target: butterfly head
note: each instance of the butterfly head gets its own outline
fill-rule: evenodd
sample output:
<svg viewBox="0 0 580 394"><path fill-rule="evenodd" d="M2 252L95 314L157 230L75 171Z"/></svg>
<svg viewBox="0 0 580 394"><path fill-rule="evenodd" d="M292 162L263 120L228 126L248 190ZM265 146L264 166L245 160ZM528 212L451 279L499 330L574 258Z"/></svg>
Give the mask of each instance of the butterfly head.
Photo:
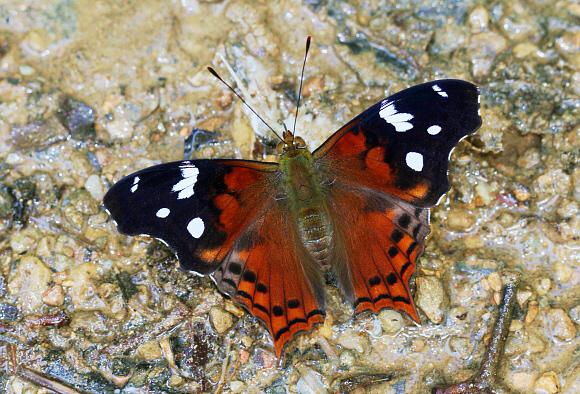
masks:
<svg viewBox="0 0 580 394"><path fill-rule="evenodd" d="M302 150L307 149L306 143L302 137L294 136L292 132L288 131L284 131L283 136L283 140L278 144L277 148L278 154L282 155L289 152ZM299 153L298 151L294 153Z"/></svg>

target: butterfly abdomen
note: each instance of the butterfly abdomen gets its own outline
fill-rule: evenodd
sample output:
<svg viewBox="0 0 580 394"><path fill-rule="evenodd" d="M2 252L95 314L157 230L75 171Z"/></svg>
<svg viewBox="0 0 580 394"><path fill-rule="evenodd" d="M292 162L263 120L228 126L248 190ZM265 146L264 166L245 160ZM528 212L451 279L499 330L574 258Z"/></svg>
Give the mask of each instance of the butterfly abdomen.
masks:
<svg viewBox="0 0 580 394"><path fill-rule="evenodd" d="M323 266L329 266L333 248L333 229L324 209L316 206L310 206L301 210L298 217L298 226L300 239L313 258Z"/></svg>

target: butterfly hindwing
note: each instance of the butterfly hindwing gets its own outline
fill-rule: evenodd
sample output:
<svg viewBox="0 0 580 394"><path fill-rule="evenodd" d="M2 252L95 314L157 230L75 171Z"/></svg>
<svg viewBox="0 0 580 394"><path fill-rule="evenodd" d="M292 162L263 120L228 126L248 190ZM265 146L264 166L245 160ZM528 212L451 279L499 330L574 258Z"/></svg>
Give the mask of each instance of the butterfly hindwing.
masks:
<svg viewBox="0 0 580 394"><path fill-rule="evenodd" d="M229 295L235 300L243 305L255 316L262 320L268 327L274 342L276 353L280 357L287 342L293 338L296 333L304 331L311 331L312 327L324 321L325 288L321 271L317 269L315 263L300 246L295 225L288 214L287 201L282 199L273 204L266 213L246 228L235 243L231 252L213 275L220 290Z"/></svg>
<svg viewBox="0 0 580 394"><path fill-rule="evenodd" d="M416 261L424 248L425 240L429 233L429 210L415 207L410 204L379 191L367 189L347 189L336 185L329 196L329 208L333 215L340 215L340 220L334 223L338 246L342 259L336 259L333 268L346 295L350 298L357 313L369 310L376 313L385 308L389 308L404 311L418 323L418 316L412 299L409 283L415 271Z"/></svg>
<svg viewBox="0 0 580 394"><path fill-rule="evenodd" d="M429 207L435 205L443 194L449 190L447 175L449 155L460 139L475 131L482 124L479 112L479 93L476 86L468 82L457 80L441 80L411 87L385 99L366 110L339 130L312 154L327 183L337 181L353 185L365 185L421 207Z"/></svg>
<svg viewBox="0 0 580 394"><path fill-rule="evenodd" d="M213 272L226 257L238 236L248 224L268 208L275 198L277 164L235 160L192 160L162 164L141 170L120 180L106 193L103 202L121 233L132 235L145 234L162 240L177 254L182 268L205 275Z"/></svg>

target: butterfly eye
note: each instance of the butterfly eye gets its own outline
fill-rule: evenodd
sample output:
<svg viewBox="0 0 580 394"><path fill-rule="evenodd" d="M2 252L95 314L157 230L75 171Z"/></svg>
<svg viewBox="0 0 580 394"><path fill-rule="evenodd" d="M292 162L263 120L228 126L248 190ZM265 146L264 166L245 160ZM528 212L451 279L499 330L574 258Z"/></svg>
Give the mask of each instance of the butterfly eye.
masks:
<svg viewBox="0 0 580 394"><path fill-rule="evenodd" d="M297 148L306 148L306 144L303 138L299 137L294 137L294 144L296 147Z"/></svg>

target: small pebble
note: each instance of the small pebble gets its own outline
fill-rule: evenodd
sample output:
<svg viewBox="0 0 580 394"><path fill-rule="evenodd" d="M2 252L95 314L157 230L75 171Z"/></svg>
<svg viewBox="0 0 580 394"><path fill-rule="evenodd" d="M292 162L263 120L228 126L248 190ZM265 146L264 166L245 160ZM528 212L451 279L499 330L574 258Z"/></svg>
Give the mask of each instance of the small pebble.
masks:
<svg viewBox="0 0 580 394"><path fill-rule="evenodd" d="M43 303L42 299L49 286L52 274L51 270L41 261L36 257L28 255L24 255L21 259L18 265L16 275L13 276L8 283L8 288L11 294L19 294L18 301L21 310L25 314L37 312Z"/></svg>
<svg viewBox="0 0 580 394"><path fill-rule="evenodd" d="M137 353L145 360L150 361L158 359L162 357L162 352L158 342L150 341L144 343L137 349Z"/></svg>
<svg viewBox="0 0 580 394"><path fill-rule="evenodd" d="M42 297L42 301L46 304L50 306L61 306L64 304L65 296L62 286L58 285L54 285L46 291Z"/></svg>
<svg viewBox="0 0 580 394"><path fill-rule="evenodd" d="M244 382L238 380L234 380L230 382L230 390L234 393L241 393L245 391L246 390L246 386Z"/></svg>
<svg viewBox="0 0 580 394"><path fill-rule="evenodd" d="M511 375L511 380L513 387L520 390L524 390L527 392L532 389L535 379L534 374L526 372L516 372Z"/></svg>
<svg viewBox="0 0 580 394"><path fill-rule="evenodd" d="M545 295L549 292L551 285L551 280L548 278L543 278L537 283L536 288L537 293L541 296Z"/></svg>
<svg viewBox="0 0 580 394"><path fill-rule="evenodd" d="M530 199L532 195L529 189L526 187L519 185L517 185L514 189L514 195L518 201L524 202Z"/></svg>
<svg viewBox="0 0 580 394"><path fill-rule="evenodd" d="M100 178L97 174L92 174L86 179L84 186L85 188L91 195L96 201L101 201L104 195L104 191L102 183Z"/></svg>
<svg viewBox="0 0 580 394"><path fill-rule="evenodd" d="M233 324L233 318L231 314L218 307L213 307L210 311L210 319L214 327L218 333L221 334L228 330Z"/></svg>
<svg viewBox="0 0 580 394"><path fill-rule="evenodd" d="M472 349L471 342L468 338L460 337L454 337L449 340L449 344L452 351L456 352L462 360L467 360L471 353Z"/></svg>
<svg viewBox="0 0 580 394"><path fill-rule="evenodd" d="M433 323L439 324L443 322L445 318L445 311L448 300L440 280L433 276L425 276L416 278L416 284L417 288L416 299L417 306L422 310Z"/></svg>
<svg viewBox="0 0 580 394"><path fill-rule="evenodd" d="M172 387L177 387L182 385L185 381L182 377L178 375L172 374L172 375L169 381L169 385Z"/></svg>
<svg viewBox="0 0 580 394"><path fill-rule="evenodd" d="M418 352L422 351L425 347L425 341L421 339L413 339L411 342L410 350L413 352Z"/></svg>
<svg viewBox="0 0 580 394"><path fill-rule="evenodd" d="M352 329L347 329L337 338L337 343L343 347L343 348L353 350L360 354L366 354L369 348L369 343L368 338L366 333L356 331Z"/></svg>
<svg viewBox="0 0 580 394"><path fill-rule="evenodd" d="M562 283L567 283L570 279L573 271L571 266L558 261L553 265L554 271L554 280L559 283L564 284Z"/></svg>
<svg viewBox="0 0 580 394"><path fill-rule="evenodd" d="M383 331L388 334L392 334L396 333L401 330L404 325L404 321L402 316L399 312L389 309L385 309L378 314L378 318L381 323Z"/></svg>
<svg viewBox="0 0 580 394"><path fill-rule="evenodd" d="M577 333L577 330L574 324L566 313L563 309L550 309L546 314L548 318L548 324L550 324L552 333L559 339L564 340L568 340L576 337Z"/></svg>
<svg viewBox="0 0 580 394"><path fill-rule="evenodd" d="M470 230L475 224L476 219L474 215L465 209L456 207L449 209L445 223L447 228L452 231L463 232Z"/></svg>
<svg viewBox="0 0 580 394"><path fill-rule="evenodd" d="M489 285L492 290L497 292L501 291L502 287L502 281L500 276L498 272L493 272L487 277Z"/></svg>
<svg viewBox="0 0 580 394"><path fill-rule="evenodd" d="M350 367L351 366L355 364L356 358L356 354L351 350L346 350L342 352L341 351L339 358L341 365Z"/></svg>
<svg viewBox="0 0 580 394"><path fill-rule="evenodd" d="M470 13L468 18L472 33L473 32L479 32L487 29L489 22L489 14L486 9L482 6L478 6Z"/></svg>
<svg viewBox="0 0 580 394"><path fill-rule="evenodd" d="M537 316L539 312L539 307L536 301L529 304L528 310L524 321L527 325L534 321Z"/></svg>
<svg viewBox="0 0 580 394"><path fill-rule="evenodd" d="M518 302L520 306L523 306L528 300L532 295L532 292L528 290L518 290L516 296Z"/></svg>
<svg viewBox="0 0 580 394"><path fill-rule="evenodd" d="M560 382L558 377L556 373L551 371L545 373L535 382L534 387L537 393L543 393L554 394L560 392Z"/></svg>
<svg viewBox="0 0 580 394"><path fill-rule="evenodd" d="M516 45L513 49L513 54L514 52L515 57L521 59L533 54L539 53L539 49L537 46L530 42L523 42L525 43L520 43Z"/></svg>
<svg viewBox="0 0 580 394"><path fill-rule="evenodd" d="M580 305L579 305L570 309L569 314L570 317L573 322L577 324L580 324Z"/></svg>

